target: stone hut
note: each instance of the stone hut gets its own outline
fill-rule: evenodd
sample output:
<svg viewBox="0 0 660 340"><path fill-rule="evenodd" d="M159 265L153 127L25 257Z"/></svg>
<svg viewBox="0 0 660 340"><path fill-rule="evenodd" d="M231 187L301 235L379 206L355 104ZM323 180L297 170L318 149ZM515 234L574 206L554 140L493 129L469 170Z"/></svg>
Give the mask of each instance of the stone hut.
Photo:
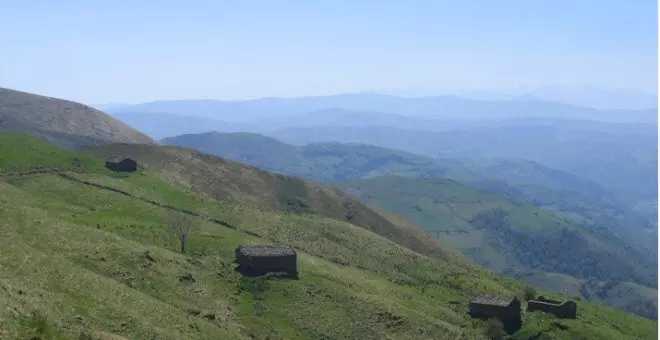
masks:
<svg viewBox="0 0 660 340"><path fill-rule="evenodd" d="M507 298L484 296L476 296L469 301L469 313L472 317L481 318L495 318L500 320L503 324L506 331L512 333L520 329L522 325L521 310L521 303L516 297L512 298Z"/></svg>
<svg viewBox="0 0 660 340"><path fill-rule="evenodd" d="M284 273L290 277L298 277L297 264L297 254L293 248L289 247L281 247L269 245L252 245L250 246L240 246L235 249L235 261L238 265L237 270L246 276L259 276L268 273Z"/></svg>
<svg viewBox="0 0 660 340"><path fill-rule="evenodd" d="M137 162L131 158L123 157L114 157L107 160L105 164L106 168L114 171L123 172L133 172L137 170Z"/></svg>
<svg viewBox="0 0 660 340"><path fill-rule="evenodd" d="M577 303L571 300L567 300L563 301L555 300L539 296L537 299L528 301L527 310L530 312L536 311L540 311L553 314L560 318L568 318L573 319L577 318Z"/></svg>

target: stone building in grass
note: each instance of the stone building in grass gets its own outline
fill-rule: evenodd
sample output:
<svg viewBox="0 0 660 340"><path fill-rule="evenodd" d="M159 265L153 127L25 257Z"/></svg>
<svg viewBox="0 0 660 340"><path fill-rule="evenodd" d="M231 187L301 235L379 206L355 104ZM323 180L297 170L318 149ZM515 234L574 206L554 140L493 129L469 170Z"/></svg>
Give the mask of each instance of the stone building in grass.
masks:
<svg viewBox="0 0 660 340"><path fill-rule="evenodd" d="M133 172L137 170L137 162L131 158L123 157L114 157L106 160L105 166L109 169L114 171L121 172Z"/></svg>
<svg viewBox="0 0 660 340"><path fill-rule="evenodd" d="M245 276L259 276L268 273L283 273L290 277L298 277L297 264L297 254L293 248L286 246L283 247L270 245L243 245L235 249L235 261L238 265L237 270Z"/></svg>
<svg viewBox="0 0 660 340"><path fill-rule="evenodd" d="M536 311L540 311L553 314L560 318L568 318L573 319L577 318L577 303L571 300L567 300L563 301L555 300L539 296L537 299L528 301L527 311L531 312Z"/></svg>
<svg viewBox="0 0 660 340"><path fill-rule="evenodd" d="M508 333L513 333L522 327L521 307L521 303L516 297L512 298L508 298L485 296L476 296L469 301L469 313L472 317L485 319L494 318L499 319Z"/></svg>

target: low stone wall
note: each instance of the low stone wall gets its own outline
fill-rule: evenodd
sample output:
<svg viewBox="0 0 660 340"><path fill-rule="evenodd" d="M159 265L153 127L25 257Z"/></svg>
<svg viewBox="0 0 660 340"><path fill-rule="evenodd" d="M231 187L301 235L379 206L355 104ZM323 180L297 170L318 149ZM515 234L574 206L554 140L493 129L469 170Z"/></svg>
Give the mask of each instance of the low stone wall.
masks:
<svg viewBox="0 0 660 340"><path fill-rule="evenodd" d="M537 299L528 301L528 305L527 310L530 312L536 311L540 311L553 314L558 317L562 318L566 318L575 319L577 316L577 303L571 300L561 301L545 298L541 296Z"/></svg>
<svg viewBox="0 0 660 340"><path fill-rule="evenodd" d="M472 317L485 319L486 318L496 318L501 321L507 333L511 334L520 329L522 325L521 308L520 302L515 298L509 305L498 305L485 303L481 303L476 301L471 301L469 304L469 310L468 312Z"/></svg>

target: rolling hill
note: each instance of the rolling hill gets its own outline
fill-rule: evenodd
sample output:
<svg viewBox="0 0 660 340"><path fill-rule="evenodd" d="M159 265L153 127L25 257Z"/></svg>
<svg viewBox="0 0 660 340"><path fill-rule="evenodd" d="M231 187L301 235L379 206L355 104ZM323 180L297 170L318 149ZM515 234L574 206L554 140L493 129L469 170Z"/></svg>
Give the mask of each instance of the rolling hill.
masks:
<svg viewBox="0 0 660 340"><path fill-rule="evenodd" d="M531 238L537 242L561 240L562 234L538 232L534 226L559 224L588 233L580 236L600 244L596 253L607 248L628 258L622 261L634 267L641 265L640 270L652 276L639 282L654 287L655 257L649 255L657 252L657 246L643 227L647 222L621 207L617 201L607 199L607 191L595 183L565 172L548 168L531 161L442 159L437 161L403 152L366 145L331 143L310 144L300 147L286 144L265 136L248 133L223 134L212 132L202 134L181 136L163 139L163 143L183 146L250 164L271 171L298 176L349 188L353 185L363 184L368 189L356 189L365 194L362 198L378 207L410 218L427 230L437 230L438 222L447 232L433 232L446 243L457 247L479 263L490 269L531 280L532 268L536 278L546 273L545 288L563 291L567 275L553 274L557 271L587 278L593 274L545 264L519 262L519 258L526 260L533 258L527 254L517 253L520 247L515 242L529 243ZM474 230L468 223L473 216L466 217L443 205L437 206L417 203L427 200L440 202L453 193L454 203L470 205L474 214L481 213L488 214L493 207L505 206L516 211L514 223L526 225L522 228L525 239L506 239L488 229ZM562 217L558 218L509 200L503 197L533 204ZM434 178L454 178L476 186L470 187L455 182L451 185L442 185L442 181L435 183ZM548 259L548 264L559 257L560 253L539 253L534 256ZM653 317L655 302L645 307L644 315ZM628 307L638 311L635 294L631 294ZM412 179L391 178L391 183L380 177L389 175L406 176ZM598 278L605 281L615 279L607 274ZM478 188L505 196L499 197L476 189ZM624 275L615 280L626 282L630 277ZM637 285L639 291L654 289ZM438 192L429 191L424 188L436 188ZM579 295L581 290L569 289ZM544 221L541 215L554 221ZM481 245L482 239L490 242ZM576 283L581 279L570 278ZM513 268L525 268L514 272ZM593 294L584 297L596 298Z"/></svg>
<svg viewBox="0 0 660 340"><path fill-rule="evenodd" d="M400 177L379 177L370 179L351 181L338 184L352 194L370 204L410 219L438 237L443 243L454 246L477 263L497 272L521 279L548 289L561 292L577 292L565 286L567 280L580 284L577 294L587 299L592 298L611 304L606 292L623 282L634 288L623 299L619 296L615 306L652 318L657 317L657 298L647 292L657 291L655 287L657 275L655 258L631 246L627 246L610 237L574 225L549 213L471 188L451 180L423 180ZM594 285L593 280L605 286L597 296L584 290L583 286ZM644 308L640 308L639 299L644 301ZM635 278L634 271L642 275Z"/></svg>
<svg viewBox="0 0 660 340"><path fill-rule="evenodd" d="M321 193L332 193L299 180L272 174L180 148L123 144L106 146L75 153L57 149L36 138L13 133L0 135L0 201L0 226L2 230L0 264L3 268L0 286L0 338L167 339L473 339L482 336L486 322L471 319L465 314L467 299L475 293L523 295L522 283L494 275L451 254L428 257L403 247L358 225L366 218L348 221L340 213L335 220L321 205L341 206L347 199L338 194L320 199ZM580 303L577 320L559 320L538 312L524 313L524 327L509 338L513 339L549 338L650 339L657 337L657 323L592 303ZM292 244L298 250L299 280L242 277L232 269L233 251L237 245L258 243ZM189 239L189 253L181 254L167 227L167 211L187 211L202 229ZM133 151L142 168L133 174L116 174L104 168L102 155ZM310 199L308 212L295 212L262 194L299 192L301 186L319 191L298 196ZM201 188L195 178L209 176L208 169L222 170L223 186ZM384 223L391 219L355 201L354 211ZM417 229L413 224L390 222L404 231ZM256 183L240 181L245 178L257 177ZM437 242L429 240L430 246L440 248Z"/></svg>
<svg viewBox="0 0 660 340"><path fill-rule="evenodd" d="M454 249L442 247L437 241L427 236L420 228L406 228L409 223L388 214L376 211L351 197L336 189L329 189L313 185L300 179L267 172L257 168L247 167L245 165L181 147L148 145L114 144L112 145L92 148L85 150L102 158L122 155L136 160L171 184L183 187L216 200L230 200L262 209L280 210L289 212L314 214L337 220L346 221L378 234L422 254L433 257L438 256L445 258L458 254Z"/></svg>
<svg viewBox="0 0 660 340"><path fill-rule="evenodd" d="M356 144L326 143L311 144L300 147L288 144L267 136L251 133L227 133L209 132L198 134L191 134L166 138L160 141L165 144L180 146L227 158L275 172L298 176L319 181L358 179L389 174L409 174L414 177L435 177L443 175L448 171L429 158L395 150Z"/></svg>
<svg viewBox="0 0 660 340"><path fill-rule="evenodd" d="M346 127L336 126L300 129L292 128L264 133L284 142L297 145L328 142L359 143L400 150L436 158L452 158L485 159L502 158L534 161L547 167L565 171L597 183L614 194L619 201L627 202L629 206L646 215L651 220L657 220L657 131L651 126L638 128L622 125L619 132L605 131L598 128L569 128L564 125L529 122L439 132L403 129L392 127Z"/></svg>
<svg viewBox="0 0 660 340"><path fill-rule="evenodd" d="M100 111L79 103L4 88L0 88L0 131L23 131L42 138L57 145L71 149L91 145L101 145L116 142L151 144L155 143L152 139Z"/></svg>
<svg viewBox="0 0 660 340"><path fill-rule="evenodd" d="M370 178L382 175L393 175L417 178L451 178L493 192L511 199L527 202L537 207L554 212L574 223L599 232L606 231L617 236L619 240L626 240L652 253L657 253L657 243L649 237L657 234L657 223L647 214L637 211L598 183L561 170L546 167L536 162L514 159L449 158L434 159L401 151L362 144L316 143L300 146L290 145L266 136L250 133L210 133L184 135L162 139L162 143L177 145L228 158L275 172L302 177L318 181L337 181Z"/></svg>
<svg viewBox="0 0 660 340"><path fill-rule="evenodd" d="M145 112L123 111L118 112L108 111L111 116L125 124L135 128L154 139L159 139L184 134L202 133L211 130L225 132L250 131L260 131L259 125L246 123L233 123L210 118L196 117L158 112Z"/></svg>

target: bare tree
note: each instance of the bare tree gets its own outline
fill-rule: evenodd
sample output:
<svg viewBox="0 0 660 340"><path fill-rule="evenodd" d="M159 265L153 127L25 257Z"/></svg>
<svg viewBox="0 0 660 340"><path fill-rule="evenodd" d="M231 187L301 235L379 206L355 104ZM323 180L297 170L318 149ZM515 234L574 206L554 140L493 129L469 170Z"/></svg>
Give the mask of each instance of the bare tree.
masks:
<svg viewBox="0 0 660 340"><path fill-rule="evenodd" d="M494 318L490 318L487 323L485 332L488 339L495 340L500 340L504 338L505 331L502 322L499 320Z"/></svg>
<svg viewBox="0 0 660 340"><path fill-rule="evenodd" d="M188 240L190 235L195 233L199 231L200 225L191 217L187 215L182 213L175 212L169 211L168 215L170 227L172 233L180 242L181 252L185 254L186 248L186 244Z"/></svg>

